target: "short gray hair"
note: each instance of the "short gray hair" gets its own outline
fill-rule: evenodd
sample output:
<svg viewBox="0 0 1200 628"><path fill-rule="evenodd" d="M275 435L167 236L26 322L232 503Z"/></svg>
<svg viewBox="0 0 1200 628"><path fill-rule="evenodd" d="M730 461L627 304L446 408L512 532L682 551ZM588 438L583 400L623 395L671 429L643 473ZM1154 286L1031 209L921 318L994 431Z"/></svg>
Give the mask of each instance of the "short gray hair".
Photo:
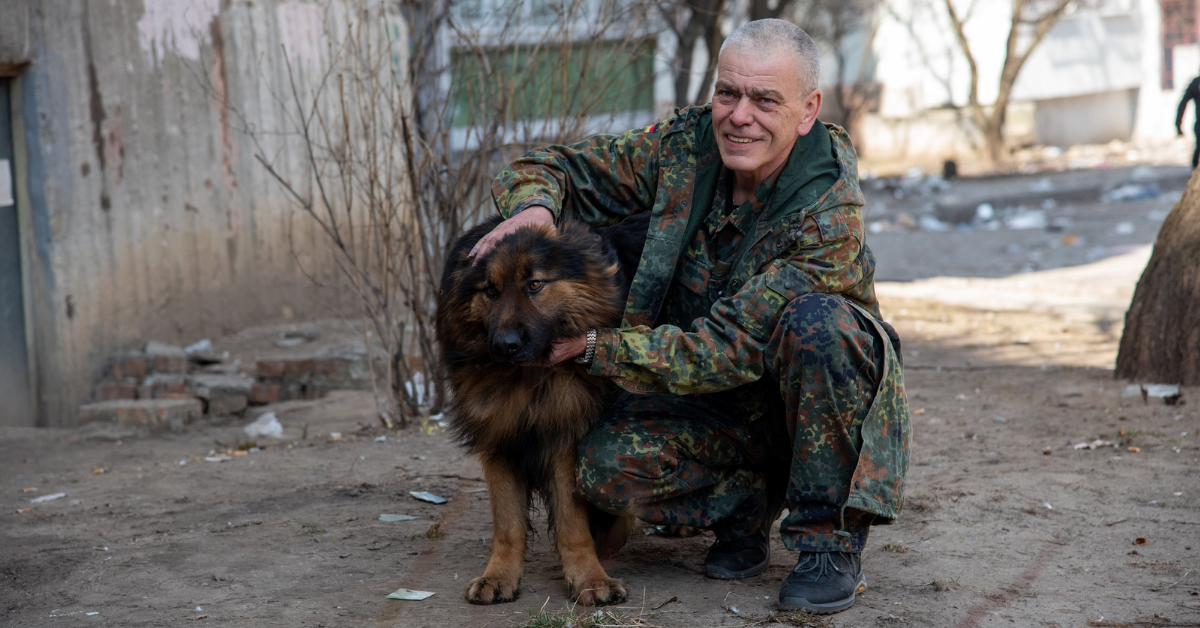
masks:
<svg viewBox="0 0 1200 628"><path fill-rule="evenodd" d="M763 55L782 50L790 52L801 70L800 82L803 96L807 96L819 86L820 66L819 54L815 44L811 38L803 29L788 21L777 19L763 19L749 22L736 29L723 43L720 49L721 54L731 45L740 51L755 52Z"/></svg>

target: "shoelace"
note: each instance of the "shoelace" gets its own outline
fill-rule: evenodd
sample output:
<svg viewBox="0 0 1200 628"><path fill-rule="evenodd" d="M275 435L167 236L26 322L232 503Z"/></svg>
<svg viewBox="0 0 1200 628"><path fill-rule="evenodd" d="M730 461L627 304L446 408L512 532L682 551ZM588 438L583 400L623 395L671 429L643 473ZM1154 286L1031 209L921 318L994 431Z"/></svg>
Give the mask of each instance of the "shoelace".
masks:
<svg viewBox="0 0 1200 628"><path fill-rule="evenodd" d="M828 569L838 573L844 573L844 570L835 563L832 556L835 552L808 552L798 564L793 568L793 573L802 574L816 570L816 575L811 577L814 582L823 577Z"/></svg>

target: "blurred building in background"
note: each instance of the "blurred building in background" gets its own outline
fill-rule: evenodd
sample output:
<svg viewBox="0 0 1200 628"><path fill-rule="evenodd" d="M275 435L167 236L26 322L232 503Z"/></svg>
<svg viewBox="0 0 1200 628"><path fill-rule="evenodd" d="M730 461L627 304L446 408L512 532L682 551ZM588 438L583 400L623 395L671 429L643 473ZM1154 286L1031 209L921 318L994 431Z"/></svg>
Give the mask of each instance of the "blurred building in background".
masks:
<svg viewBox="0 0 1200 628"><path fill-rule="evenodd" d="M1175 106L1188 82L1200 72L1200 50L1197 46L1197 0L1096 0L1072 4L1029 57L1015 82L1005 132L1009 145L1069 146L1118 140L1137 143L1163 141L1174 137ZM975 152L974 129L966 107L971 76L968 64L952 28L943 0L888 0L879 5L879 24L871 52L875 62L873 76L880 86L877 105L864 122L860 141L867 156L876 161L950 158ZM961 3L965 33L977 63L979 100L987 105L996 99L1013 6L1009 0ZM1018 50L1028 45L1028 32L1018 39Z"/></svg>

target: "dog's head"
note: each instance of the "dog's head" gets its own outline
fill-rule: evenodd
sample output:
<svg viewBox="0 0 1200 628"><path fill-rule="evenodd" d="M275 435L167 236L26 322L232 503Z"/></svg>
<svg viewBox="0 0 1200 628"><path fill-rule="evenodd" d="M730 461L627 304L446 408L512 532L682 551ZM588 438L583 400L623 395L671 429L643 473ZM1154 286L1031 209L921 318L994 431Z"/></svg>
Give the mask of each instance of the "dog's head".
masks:
<svg viewBox="0 0 1200 628"><path fill-rule="evenodd" d="M527 227L507 236L475 264L465 263L458 270L450 306L456 308L461 337L452 340L475 360L486 356L496 363L521 364L547 355L555 338L582 335L588 328L615 325L620 315L615 260L605 254L599 238L582 225L567 223L556 233L545 227Z"/></svg>

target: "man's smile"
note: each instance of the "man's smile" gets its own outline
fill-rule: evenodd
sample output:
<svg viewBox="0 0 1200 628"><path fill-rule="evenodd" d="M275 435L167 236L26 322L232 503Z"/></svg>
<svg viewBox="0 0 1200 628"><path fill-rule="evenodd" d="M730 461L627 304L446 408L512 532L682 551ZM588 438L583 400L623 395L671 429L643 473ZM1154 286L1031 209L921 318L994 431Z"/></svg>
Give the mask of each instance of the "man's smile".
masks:
<svg viewBox="0 0 1200 628"><path fill-rule="evenodd" d="M758 140L756 138L752 138L726 134L726 138L735 144L739 144L743 145L751 143Z"/></svg>

